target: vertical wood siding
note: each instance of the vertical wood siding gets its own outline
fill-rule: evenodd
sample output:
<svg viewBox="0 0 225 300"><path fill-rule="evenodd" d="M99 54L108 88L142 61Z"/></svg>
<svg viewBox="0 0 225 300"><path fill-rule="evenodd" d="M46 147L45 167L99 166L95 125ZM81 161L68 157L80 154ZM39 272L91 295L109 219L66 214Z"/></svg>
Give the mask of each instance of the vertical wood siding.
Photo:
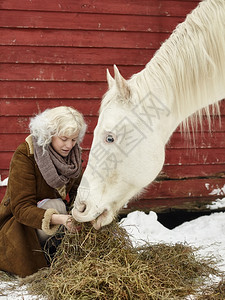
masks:
<svg viewBox="0 0 225 300"><path fill-rule="evenodd" d="M47 1L43 0L0 0L0 141L0 174L3 179L8 176L9 163L15 149L24 139L28 133L29 118L44 109L60 105L66 105L73 106L83 113L88 124L88 132L83 143L84 153L84 163L86 164L92 138L92 133L97 121L98 111L102 95L107 91L106 74L107 67L113 73L112 65L116 64L125 78L129 78L133 74L139 72L151 58L163 41L167 39L178 23L182 22L187 14L196 7L199 1L181 0L172 1L154 0L113 0L109 1L97 0L78 1L70 0ZM166 162L161 174L139 201L133 202L127 210L139 208L148 210L157 207L178 207L192 203L198 206L203 202L211 199L210 193L213 189L224 185L225 157L224 153L225 145L224 137L225 125L225 103L221 104L221 127L216 117L210 134L206 123L203 134L196 132L196 148L181 135L178 128L173 135L166 149ZM0 188L0 200L6 189Z"/></svg>

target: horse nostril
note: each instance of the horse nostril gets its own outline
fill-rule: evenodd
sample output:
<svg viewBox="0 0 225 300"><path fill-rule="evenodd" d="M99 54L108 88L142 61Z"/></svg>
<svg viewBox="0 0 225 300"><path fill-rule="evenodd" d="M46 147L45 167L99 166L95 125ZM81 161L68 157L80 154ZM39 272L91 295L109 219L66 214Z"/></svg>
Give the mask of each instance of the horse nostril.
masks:
<svg viewBox="0 0 225 300"><path fill-rule="evenodd" d="M86 204L83 204L82 203L83 207L81 211L82 212L84 212L86 209Z"/></svg>
<svg viewBox="0 0 225 300"><path fill-rule="evenodd" d="M77 205L75 205L75 207L79 212L83 213L86 209L86 204L82 203L81 203Z"/></svg>

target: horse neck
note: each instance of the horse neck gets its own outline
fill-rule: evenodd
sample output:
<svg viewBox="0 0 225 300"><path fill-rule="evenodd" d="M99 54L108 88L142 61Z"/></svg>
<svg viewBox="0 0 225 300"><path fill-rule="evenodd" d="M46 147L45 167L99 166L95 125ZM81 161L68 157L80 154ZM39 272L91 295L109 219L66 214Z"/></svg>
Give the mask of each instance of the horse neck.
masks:
<svg viewBox="0 0 225 300"><path fill-rule="evenodd" d="M210 118L209 106L212 104L217 105L217 102L225 97L225 5L225 1L206 0L189 15L184 22L179 25L167 41L161 46L152 59L146 66L144 70L138 73L131 79L135 90L137 91L140 101L146 104L148 100L144 95L153 94L155 98L159 99L170 112L170 114L164 114L164 117L159 120L157 128L163 126L162 122L169 122L169 127L168 132L174 130L179 123L184 122L189 117L197 113L201 120L203 112Z"/></svg>
<svg viewBox="0 0 225 300"><path fill-rule="evenodd" d="M153 78L149 78L149 84L147 80L144 85L142 81L141 96L139 93L139 102L135 107L139 107L139 113L142 117L142 121L149 130L155 132L163 141L165 145L178 125L182 123L185 130L189 131L189 125L190 123L193 130L195 125L198 121L202 127L202 122L203 116L207 117L210 126L210 114L219 114L219 109L218 102L225 97L224 84L223 86L218 78L217 90L213 92L210 84L208 82L208 86L203 92L200 101L190 101L192 105L181 100L178 107L177 105L177 100L173 93L173 89L168 87L169 93L165 93L164 86L155 83ZM206 88L207 84L204 82L203 87L199 86L199 92L205 88ZM210 104L212 109L210 111Z"/></svg>

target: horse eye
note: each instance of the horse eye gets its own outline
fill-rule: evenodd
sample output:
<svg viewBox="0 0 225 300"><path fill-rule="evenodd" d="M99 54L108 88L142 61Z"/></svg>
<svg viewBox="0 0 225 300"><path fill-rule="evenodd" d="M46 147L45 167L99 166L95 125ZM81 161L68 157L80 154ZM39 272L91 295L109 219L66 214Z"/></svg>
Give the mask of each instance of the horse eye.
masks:
<svg viewBox="0 0 225 300"><path fill-rule="evenodd" d="M113 143L114 142L114 138L113 135L109 134L108 136L107 134L105 141L108 143Z"/></svg>

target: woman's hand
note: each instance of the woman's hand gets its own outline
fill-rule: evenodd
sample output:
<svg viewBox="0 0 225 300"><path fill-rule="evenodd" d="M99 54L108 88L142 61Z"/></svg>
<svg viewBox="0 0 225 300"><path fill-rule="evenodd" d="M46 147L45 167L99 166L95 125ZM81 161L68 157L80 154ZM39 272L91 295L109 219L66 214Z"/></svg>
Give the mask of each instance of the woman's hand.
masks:
<svg viewBox="0 0 225 300"><path fill-rule="evenodd" d="M68 215L64 225L67 229L68 230L73 233L77 233L76 232L81 230L81 226L79 224L78 226L74 224L74 220L72 216L70 214L69 217Z"/></svg>
<svg viewBox="0 0 225 300"><path fill-rule="evenodd" d="M70 232L75 233L81 229L81 226L76 226L73 221L73 217L71 215L61 214L53 214L51 220L51 224L56 225L64 225Z"/></svg>

